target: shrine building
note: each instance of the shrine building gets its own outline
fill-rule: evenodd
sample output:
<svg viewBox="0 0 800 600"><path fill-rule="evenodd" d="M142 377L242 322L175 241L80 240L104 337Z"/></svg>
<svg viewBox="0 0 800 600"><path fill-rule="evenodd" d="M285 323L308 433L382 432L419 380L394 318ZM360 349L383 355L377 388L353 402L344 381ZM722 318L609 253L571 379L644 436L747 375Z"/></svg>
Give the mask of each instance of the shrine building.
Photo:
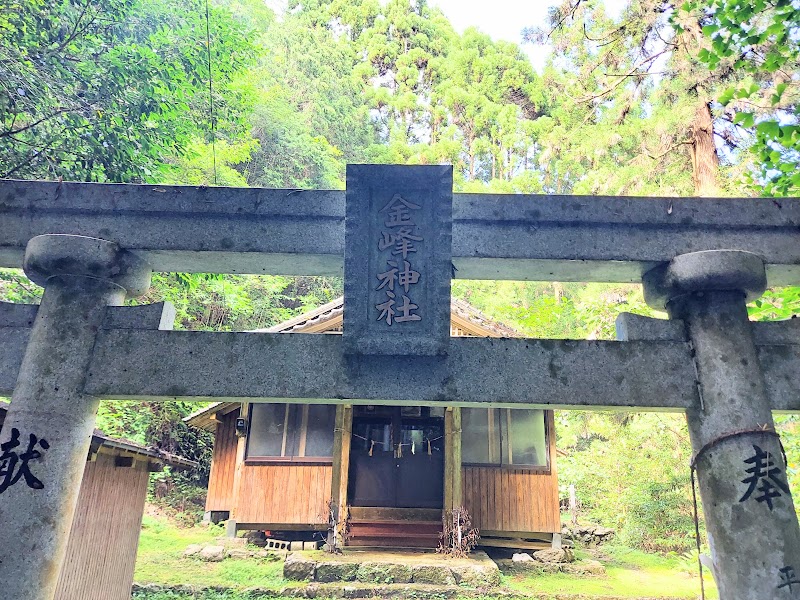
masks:
<svg viewBox="0 0 800 600"><path fill-rule="evenodd" d="M437 547L444 510L464 505L480 533L480 545L532 549L561 544L553 410L443 406L339 405L320 403L262 403L218 402L186 418L189 424L215 433L214 450L206 505L207 517L216 522L227 519L230 534L244 530L283 532L285 539L320 532L319 540L329 527L329 501L337 487L340 505L349 507L347 546ZM343 297L266 330L260 333L342 334ZM521 337L514 330L492 321L463 300L451 300L450 334L455 337Z"/></svg>

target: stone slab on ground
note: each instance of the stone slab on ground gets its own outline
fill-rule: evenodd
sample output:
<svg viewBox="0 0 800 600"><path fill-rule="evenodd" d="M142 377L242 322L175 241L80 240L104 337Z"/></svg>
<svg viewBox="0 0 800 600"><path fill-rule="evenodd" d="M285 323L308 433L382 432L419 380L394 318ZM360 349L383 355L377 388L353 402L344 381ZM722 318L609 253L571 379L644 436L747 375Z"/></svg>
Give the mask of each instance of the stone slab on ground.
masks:
<svg viewBox="0 0 800 600"><path fill-rule="evenodd" d="M348 582L356 579L356 574L359 570L359 565L352 563L347 563L331 561L321 562L316 564L315 581L327 583L332 582Z"/></svg>
<svg viewBox="0 0 800 600"><path fill-rule="evenodd" d="M366 562L361 564L358 568L356 576L356 580L362 583L383 584L406 584L412 582L412 576L411 567L407 565L382 562Z"/></svg>
<svg viewBox="0 0 800 600"><path fill-rule="evenodd" d="M504 574L527 573L562 573L574 575L605 575L606 571L605 568L599 561L588 559L577 560L571 563L540 562L535 560L520 562L507 559L500 559L496 561L499 568Z"/></svg>
<svg viewBox="0 0 800 600"><path fill-rule="evenodd" d="M219 562L224 560L226 549L222 546L206 546L196 555L202 560L210 562Z"/></svg>
<svg viewBox="0 0 800 600"><path fill-rule="evenodd" d="M551 549L544 549L533 552L532 557L539 562L548 563L571 563L575 560L574 555L571 550L564 548L553 548Z"/></svg>
<svg viewBox="0 0 800 600"><path fill-rule="evenodd" d="M466 558L454 558L430 552L414 551L388 551L346 550L343 554L293 553L289 554L284 565L284 577L288 579L325 583L357 581L362 584L416 584L486 588L497 586L500 580L500 571L495 563L483 552L475 552Z"/></svg>
<svg viewBox="0 0 800 600"><path fill-rule="evenodd" d="M456 585L456 581L451 568L447 565L437 564L428 564L426 565L417 565L412 568L412 580L414 583L427 584L442 586Z"/></svg>
<svg viewBox="0 0 800 600"><path fill-rule="evenodd" d="M185 557L194 556L200 553L203 548L203 544L191 544L184 550L183 555Z"/></svg>
<svg viewBox="0 0 800 600"><path fill-rule="evenodd" d="M494 587L500 585L501 581L501 572L494 562L491 566L484 564L475 565L468 567L463 567L458 565L450 567L458 585L474 588L479 588Z"/></svg>
<svg viewBox="0 0 800 600"><path fill-rule="evenodd" d="M316 562L300 553L289 553L284 562L283 574L286 579L301 581L310 581L314 579L316 567Z"/></svg>

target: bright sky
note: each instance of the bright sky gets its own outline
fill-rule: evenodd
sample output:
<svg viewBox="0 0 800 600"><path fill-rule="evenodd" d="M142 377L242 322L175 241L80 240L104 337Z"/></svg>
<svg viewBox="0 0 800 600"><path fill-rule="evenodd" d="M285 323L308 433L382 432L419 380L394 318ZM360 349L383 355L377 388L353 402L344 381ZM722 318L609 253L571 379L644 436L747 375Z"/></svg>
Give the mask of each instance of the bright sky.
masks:
<svg viewBox="0 0 800 600"><path fill-rule="evenodd" d="M521 30L525 27L545 25L548 7L560 3L556 0L474 0L430 0L429 5L439 7L460 34L468 27L475 26L495 40L504 40L521 44ZM549 52L549 47L526 44L522 47L538 70L542 68ZM604 0L609 14L615 16L621 11L627 0Z"/></svg>

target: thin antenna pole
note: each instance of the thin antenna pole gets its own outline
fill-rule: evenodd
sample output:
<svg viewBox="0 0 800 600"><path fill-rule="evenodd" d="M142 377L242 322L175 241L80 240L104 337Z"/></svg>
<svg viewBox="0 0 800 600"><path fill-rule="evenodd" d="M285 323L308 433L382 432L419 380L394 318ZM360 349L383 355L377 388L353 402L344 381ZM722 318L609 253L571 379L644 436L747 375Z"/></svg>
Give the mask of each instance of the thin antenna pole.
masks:
<svg viewBox="0 0 800 600"><path fill-rule="evenodd" d="M210 120L212 152L214 179L214 185L218 185L217 176L216 151L215 145L216 137L214 111L213 89L212 64L210 41L210 23L209 0L205 0L206 20L207 52L207 60L209 72L208 82L210 109Z"/></svg>

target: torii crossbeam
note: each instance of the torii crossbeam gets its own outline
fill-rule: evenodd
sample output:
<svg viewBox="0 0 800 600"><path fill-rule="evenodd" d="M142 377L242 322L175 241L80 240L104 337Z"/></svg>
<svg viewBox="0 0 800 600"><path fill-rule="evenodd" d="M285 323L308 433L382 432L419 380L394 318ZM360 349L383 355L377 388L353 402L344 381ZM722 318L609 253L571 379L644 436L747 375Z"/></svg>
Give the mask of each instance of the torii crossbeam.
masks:
<svg viewBox="0 0 800 600"><path fill-rule="evenodd" d="M349 169L347 203L343 192L82 184L0 181L0 266L21 267L46 290L40 306L0 305L0 394L14 393L0 440L0 576L6 596L18 600L51 600L58 578L99 398L273 400L312 402L528 406L574 409L666 410L686 412L720 597L733 600L800 599L800 584L785 585L788 573L800 573L800 534L771 411L800 412L800 329L797 322L749 323L744 305L770 285L800 285L800 201L793 199L690 199L452 194L447 167L360 167ZM445 339L432 316L449 295L449 279L442 272L465 278L577 281L644 282L646 301L670 314L667 322L624 315L618 323L619 342L503 339ZM126 298L146 291L151 270L197 272L321 275L341 274L346 263L345 336L326 336L172 331L167 306L118 307Z"/></svg>

